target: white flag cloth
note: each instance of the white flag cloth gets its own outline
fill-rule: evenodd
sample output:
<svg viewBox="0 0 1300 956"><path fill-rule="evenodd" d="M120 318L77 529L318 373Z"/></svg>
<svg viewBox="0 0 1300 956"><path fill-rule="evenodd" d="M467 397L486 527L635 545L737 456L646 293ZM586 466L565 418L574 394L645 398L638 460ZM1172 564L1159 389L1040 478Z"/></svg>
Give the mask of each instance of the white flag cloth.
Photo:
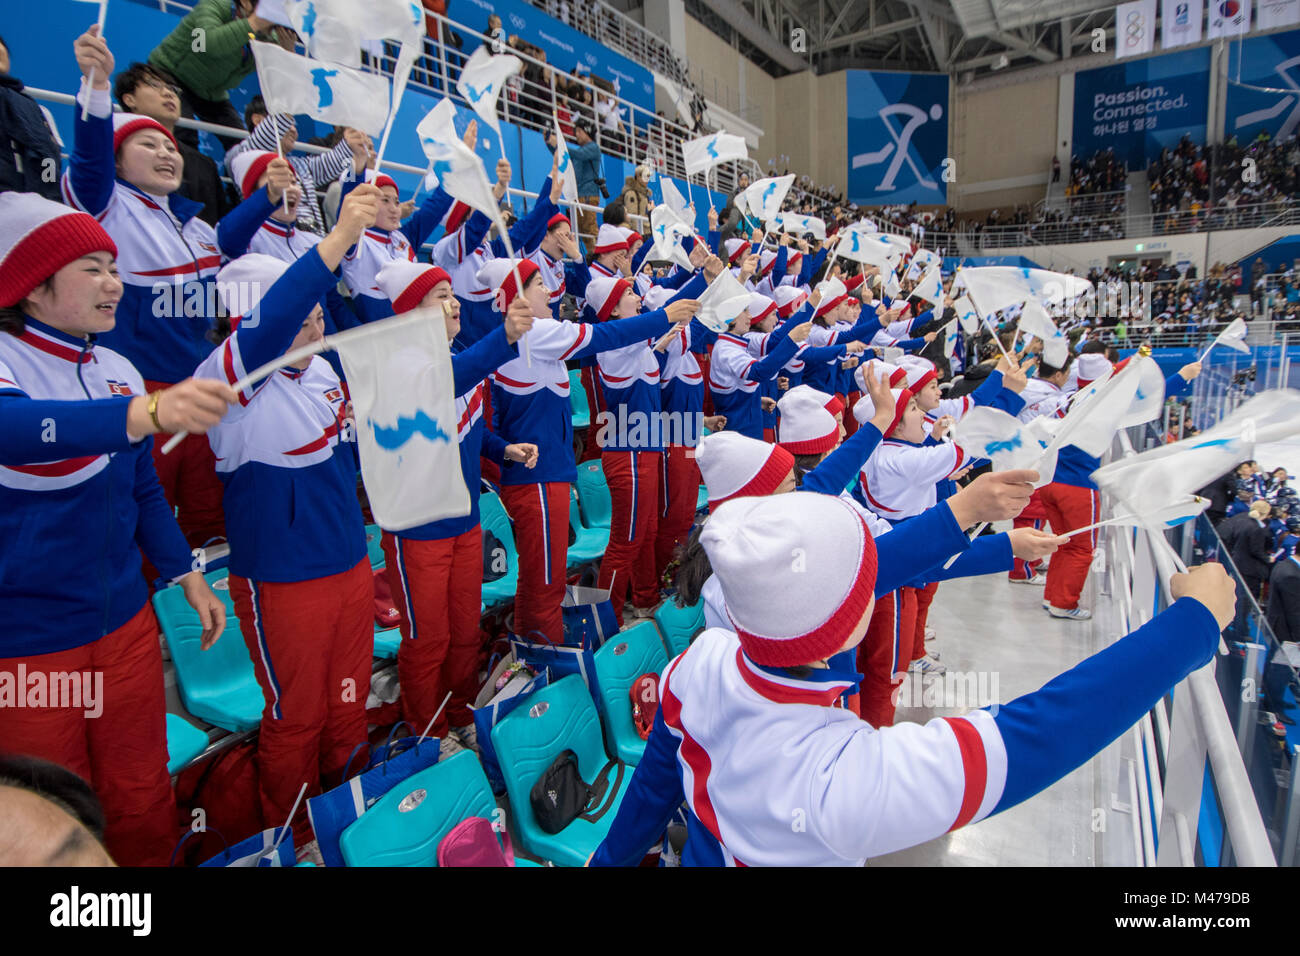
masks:
<svg viewBox="0 0 1300 956"><path fill-rule="evenodd" d="M883 234L868 234L850 229L836 246L833 255L875 266L891 277L903 254L901 250L887 240Z"/></svg>
<svg viewBox="0 0 1300 956"><path fill-rule="evenodd" d="M743 137L719 131L709 136L683 141L681 147L687 175L692 175L704 172L713 166L726 161L748 159L748 147Z"/></svg>
<svg viewBox="0 0 1300 956"><path fill-rule="evenodd" d="M1135 355L1121 371L1094 382L1077 394L1049 447L1057 448L1074 445L1093 457L1100 457L1108 449L1116 431L1128 421L1138 418L1150 409L1149 395L1139 395L1139 388L1145 380L1149 383L1149 365L1157 365L1152 358ZM1163 380L1161 380L1156 412L1163 401Z"/></svg>
<svg viewBox="0 0 1300 956"><path fill-rule="evenodd" d="M940 266L942 261L939 256L930 250L920 249L911 257L905 277L909 281L914 281L924 273L927 268Z"/></svg>
<svg viewBox="0 0 1300 956"><path fill-rule="evenodd" d="M1257 30L1267 30L1300 23L1300 0L1260 0L1257 16Z"/></svg>
<svg viewBox="0 0 1300 956"><path fill-rule="evenodd" d="M558 117L554 112L553 114L559 175L563 178L562 198L574 202L578 201L576 177L565 139L559 125Z"/></svg>
<svg viewBox="0 0 1300 956"><path fill-rule="evenodd" d="M990 406L978 406L971 409L958 420L952 432L954 442L972 457L992 460L995 471L1037 468L1048 442L1046 438L1030 430L1028 425L1004 411ZM1052 480L1049 472L1046 481Z"/></svg>
<svg viewBox="0 0 1300 956"><path fill-rule="evenodd" d="M1130 427L1143 424L1159 417L1163 411L1165 398L1165 376L1157 363L1150 357L1137 355L1130 359L1130 363L1135 362L1139 363L1141 368L1133 399L1128 411L1121 420L1121 427Z"/></svg>
<svg viewBox="0 0 1300 956"><path fill-rule="evenodd" d="M942 300L943 294L941 276L939 266L930 266L912 290L912 295L925 300L932 305L936 305Z"/></svg>
<svg viewBox="0 0 1300 956"><path fill-rule="evenodd" d="M1300 390L1276 389L1260 393L1245 402L1218 424L1194 436L1109 463L1093 472L1091 476L1100 489L1119 498L1136 514L1152 513L1168 504L1170 499L1189 495L1231 470L1236 464L1254 457L1255 444L1280 441L1300 433Z"/></svg>
<svg viewBox="0 0 1300 956"><path fill-rule="evenodd" d="M255 15L276 24L294 28L294 24L288 13L286 0L259 0L255 11Z"/></svg>
<svg viewBox="0 0 1300 956"><path fill-rule="evenodd" d="M496 108L498 98L508 78L521 72L523 65L519 58L508 54L492 55L484 46L479 46L465 64L456 86L457 91L484 122L500 135L499 124Z"/></svg>
<svg viewBox="0 0 1300 956"><path fill-rule="evenodd" d="M1202 19L1203 5L1197 0L1162 0L1161 24L1162 28L1162 48L1167 49L1200 42L1202 34Z"/></svg>
<svg viewBox="0 0 1300 956"><path fill-rule="evenodd" d="M444 518L467 515L472 506L462 475L450 355L440 310L420 309L331 337L331 344L338 350L347 378L356 420L363 481L374 517L386 529L399 531Z"/></svg>
<svg viewBox="0 0 1300 956"><path fill-rule="evenodd" d="M810 233L817 239L822 241L826 240L826 229L824 221L818 217L801 215L789 212L779 212L775 218L776 223L780 229L787 233L804 234Z"/></svg>
<svg viewBox="0 0 1300 956"><path fill-rule="evenodd" d="M416 127L424 153L431 162L431 172L436 175L443 190L456 199L483 213L496 223L499 215L499 207L486 176L482 162L455 133L454 122L455 109L450 100L444 98Z"/></svg>
<svg viewBox="0 0 1300 956"><path fill-rule="evenodd" d="M689 271L694 269L682 244L682 237L691 234L691 228L679 219L666 203L655 206L651 213L651 232L653 239L653 246L647 257L653 261L671 261Z"/></svg>
<svg viewBox="0 0 1300 956"><path fill-rule="evenodd" d="M358 69L361 64L360 53L363 47L370 49L376 40L388 39L413 43L419 52L419 39L426 33L422 6L409 0L366 0L365 4L352 0L272 0L286 11L289 23L297 32L311 57ZM267 0L262 0L261 6L267 6Z"/></svg>
<svg viewBox="0 0 1300 956"><path fill-rule="evenodd" d="M1156 16L1156 0L1133 0L1133 2L1121 3L1116 7L1115 34L1115 55L1117 59L1130 56L1141 55L1152 52L1154 48Z"/></svg>
<svg viewBox="0 0 1300 956"><path fill-rule="evenodd" d="M750 294L736 278L729 269L724 269L699 298L701 307L697 317L705 326L713 331L724 332L731 321L749 305Z"/></svg>
<svg viewBox="0 0 1300 956"><path fill-rule="evenodd" d="M892 299L897 298L901 293L901 284L897 275L891 269L888 273L882 285L882 293Z"/></svg>
<svg viewBox="0 0 1300 956"><path fill-rule="evenodd" d="M779 177L768 177L755 182L745 190L746 202L752 214L766 224L774 220L780 211L783 202L794 180L794 173Z"/></svg>
<svg viewBox="0 0 1300 956"><path fill-rule="evenodd" d="M251 40L261 90L270 113L304 114L328 124L355 127L377 137L384 129L389 113L389 83L386 77L350 69L340 65L328 64L286 51L276 44Z"/></svg>
<svg viewBox="0 0 1300 956"><path fill-rule="evenodd" d="M692 219L687 200L682 195L673 182L666 176L659 176L659 183L661 188L662 204L666 206L683 222L690 223Z"/></svg>
<svg viewBox="0 0 1300 956"><path fill-rule="evenodd" d="M1248 330L1244 319L1238 317L1231 322L1215 339L1210 348L1219 345L1223 345L1244 353L1250 353L1250 347L1245 341ZM1204 354L1208 354L1208 348Z"/></svg>
<svg viewBox="0 0 1300 956"><path fill-rule="evenodd" d="M1090 291L1091 285L1081 277L1041 269L993 266L964 268L960 276L970 298L981 314L986 315L1019 305L1031 298L1050 308L1069 308L1083 295Z"/></svg>
<svg viewBox="0 0 1300 956"><path fill-rule="evenodd" d="M1208 7L1208 14L1206 26L1206 39L1213 39L1230 36L1238 36L1248 32L1250 24L1251 0L1210 0Z"/></svg>
<svg viewBox="0 0 1300 956"><path fill-rule="evenodd" d="M980 318L969 298L964 295L957 298L954 302L954 308L964 333L973 336L978 334L980 323Z"/></svg>
<svg viewBox="0 0 1300 956"><path fill-rule="evenodd" d="M1049 314L1036 300L1030 299L1026 301L1019 317L1019 329L1027 334L1039 338L1043 343L1042 357L1046 363L1057 368L1062 367L1068 359L1069 351L1069 344L1067 336L1059 330Z"/></svg>

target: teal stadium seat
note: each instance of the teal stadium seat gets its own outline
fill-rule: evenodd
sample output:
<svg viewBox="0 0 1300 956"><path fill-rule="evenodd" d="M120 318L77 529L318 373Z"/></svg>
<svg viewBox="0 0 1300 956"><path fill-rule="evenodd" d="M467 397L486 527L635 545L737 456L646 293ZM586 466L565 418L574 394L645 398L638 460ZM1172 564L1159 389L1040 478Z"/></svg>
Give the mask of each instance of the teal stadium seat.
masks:
<svg viewBox="0 0 1300 956"><path fill-rule="evenodd" d="M195 717L232 732L249 731L259 725L265 702L230 599L226 569L204 575L210 586L226 606L226 627L218 641L207 651L200 650L201 626L197 615L186 601L179 585L166 588L154 593L153 604L173 661L179 693L186 710Z"/></svg>
<svg viewBox="0 0 1300 956"><path fill-rule="evenodd" d="M567 561L569 567L592 563L599 560L603 556L609 541L609 527L586 528L582 523L577 491L571 487L570 498L570 526L574 535L574 542L568 546Z"/></svg>
<svg viewBox="0 0 1300 956"><path fill-rule="evenodd" d="M654 618L664 641L664 645L670 658L674 657L686 650L692 638L704 628L704 607L702 598L696 605L684 608L677 607L673 600L669 599L664 601L655 611Z"/></svg>
<svg viewBox="0 0 1300 956"><path fill-rule="evenodd" d="M385 565L385 557L382 547L382 532L378 525L371 524L365 526L367 553L372 570L382 569Z"/></svg>
<svg viewBox="0 0 1300 956"><path fill-rule="evenodd" d="M384 795L342 833L339 841L342 854L348 866L391 866L418 867L437 866L437 847L450 830L464 819L475 816L493 820L496 806L489 783L474 753L462 751L408 778Z"/></svg>
<svg viewBox="0 0 1300 956"><path fill-rule="evenodd" d="M400 629L396 627L383 629L375 624L373 657L385 660L392 660L396 658L401 639ZM382 532L378 525L373 524L365 526L367 552L372 572L383 570L386 564L386 558L382 548Z"/></svg>
<svg viewBox="0 0 1300 956"><path fill-rule="evenodd" d="M576 483L583 522L587 528L599 528L610 529L612 505L610 494L602 466L599 460L592 460L577 464L577 479Z"/></svg>
<svg viewBox="0 0 1300 956"><path fill-rule="evenodd" d="M697 496L697 505L696 509L697 513L707 510L708 504L708 492L705 485L701 483Z"/></svg>
<svg viewBox="0 0 1300 956"><path fill-rule="evenodd" d="M490 731L505 781L513 818L522 848L530 854L564 866L581 867L607 834L632 777L632 769L625 766L608 811L595 823L577 818L558 834L547 834L537 825L528 797L534 784L562 751L571 749L577 754L580 776L589 783L593 783L607 762L599 718L586 684L576 675L570 675L535 693ZM617 777L617 769L612 768L608 780L612 788Z"/></svg>
<svg viewBox="0 0 1300 956"><path fill-rule="evenodd" d="M586 393L581 380L580 370L575 369L569 371L570 392L572 415L572 428L577 429L590 427L590 411Z"/></svg>
<svg viewBox="0 0 1300 956"><path fill-rule="evenodd" d="M643 621L608 640L594 655L598 686L604 702L605 721L604 726L607 750L614 758L631 765L638 764L646 745L635 729L629 692L636 679L646 673L662 674L668 659L656 628L650 621Z"/></svg>
<svg viewBox="0 0 1300 956"><path fill-rule="evenodd" d="M175 775L191 763L206 750L209 742L207 734L178 715L166 713L166 729L168 748L168 763L167 767L169 775Z"/></svg>
<svg viewBox="0 0 1300 956"><path fill-rule="evenodd" d="M504 576L492 582L484 582L482 588L482 601L489 607L513 601L516 592L518 572L518 559L511 522L497 493L485 493L480 496L480 507L481 525L484 532L490 532L500 541L506 552L507 569Z"/></svg>

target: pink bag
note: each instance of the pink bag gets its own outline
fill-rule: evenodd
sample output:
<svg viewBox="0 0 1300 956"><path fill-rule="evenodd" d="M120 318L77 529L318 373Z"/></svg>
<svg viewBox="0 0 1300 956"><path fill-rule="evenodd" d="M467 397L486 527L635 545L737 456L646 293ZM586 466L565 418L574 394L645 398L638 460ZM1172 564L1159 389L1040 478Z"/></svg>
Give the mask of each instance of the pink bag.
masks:
<svg viewBox="0 0 1300 956"><path fill-rule="evenodd" d="M443 867L511 867L515 865L511 842L508 833L502 832L500 843L491 821L481 817L470 817L454 826L439 844L437 852L438 866Z"/></svg>

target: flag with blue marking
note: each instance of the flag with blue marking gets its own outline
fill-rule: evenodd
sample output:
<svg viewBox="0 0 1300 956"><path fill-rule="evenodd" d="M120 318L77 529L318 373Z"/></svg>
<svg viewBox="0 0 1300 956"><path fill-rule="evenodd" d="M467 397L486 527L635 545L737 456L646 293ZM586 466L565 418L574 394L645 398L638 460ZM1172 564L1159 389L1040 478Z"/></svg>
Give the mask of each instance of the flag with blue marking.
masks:
<svg viewBox="0 0 1300 956"><path fill-rule="evenodd" d="M457 92L484 122L500 136L497 108L498 98L509 77L516 75L522 70L522 61L517 57L507 54L492 55L485 47L480 46L465 64L456 86Z"/></svg>
<svg viewBox="0 0 1300 956"><path fill-rule="evenodd" d="M681 147L687 175L702 173L721 163L734 160L743 160L748 158L748 148L743 137L721 132L682 142Z"/></svg>
<svg viewBox="0 0 1300 956"><path fill-rule="evenodd" d="M794 180L794 173L778 177L769 177L756 181L745 191L748 208L755 217L766 224L774 220L781 210L781 206Z"/></svg>
<svg viewBox="0 0 1300 956"><path fill-rule="evenodd" d="M390 92L388 79L380 75L366 73L340 65L324 63L286 51L277 44L250 40L256 63L258 77L264 99L272 115L282 113L305 115L328 124L354 127L377 137L384 129L389 114Z"/></svg>

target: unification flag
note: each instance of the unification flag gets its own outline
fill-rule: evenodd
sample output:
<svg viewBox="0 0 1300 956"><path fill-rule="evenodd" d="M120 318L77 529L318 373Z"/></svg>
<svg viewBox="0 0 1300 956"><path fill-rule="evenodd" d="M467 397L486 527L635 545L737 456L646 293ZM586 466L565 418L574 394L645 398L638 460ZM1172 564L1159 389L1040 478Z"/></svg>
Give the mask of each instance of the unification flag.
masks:
<svg viewBox="0 0 1300 956"><path fill-rule="evenodd" d="M339 65L326 63L286 51L277 44L250 40L255 59L258 77L264 99L270 113L304 114L328 124L353 127L377 137L385 127L389 113L390 93L388 79L382 75L366 73Z"/></svg>
<svg viewBox="0 0 1300 956"><path fill-rule="evenodd" d="M718 132L709 136L683 141L681 147L687 175L693 175L704 172L715 165L732 160L742 160L748 158L748 149L745 141L742 137L722 132Z"/></svg>
<svg viewBox="0 0 1300 956"><path fill-rule="evenodd" d="M479 46L464 66L456 87L458 93L493 131L500 135L499 123L496 110L498 98L508 78L521 72L523 65L519 58L508 54L492 55L484 46Z"/></svg>
<svg viewBox="0 0 1300 956"><path fill-rule="evenodd" d="M781 210L781 206L794 180L794 173L779 177L768 177L755 182L745 190L746 203L753 216L765 224L774 220Z"/></svg>
<svg viewBox="0 0 1300 956"><path fill-rule="evenodd" d="M454 125L455 107L449 99L444 98L418 125L416 130L423 150L430 163L430 170L437 178L443 190L454 198L481 212L494 222L499 222L499 208L480 158L456 135Z"/></svg>

